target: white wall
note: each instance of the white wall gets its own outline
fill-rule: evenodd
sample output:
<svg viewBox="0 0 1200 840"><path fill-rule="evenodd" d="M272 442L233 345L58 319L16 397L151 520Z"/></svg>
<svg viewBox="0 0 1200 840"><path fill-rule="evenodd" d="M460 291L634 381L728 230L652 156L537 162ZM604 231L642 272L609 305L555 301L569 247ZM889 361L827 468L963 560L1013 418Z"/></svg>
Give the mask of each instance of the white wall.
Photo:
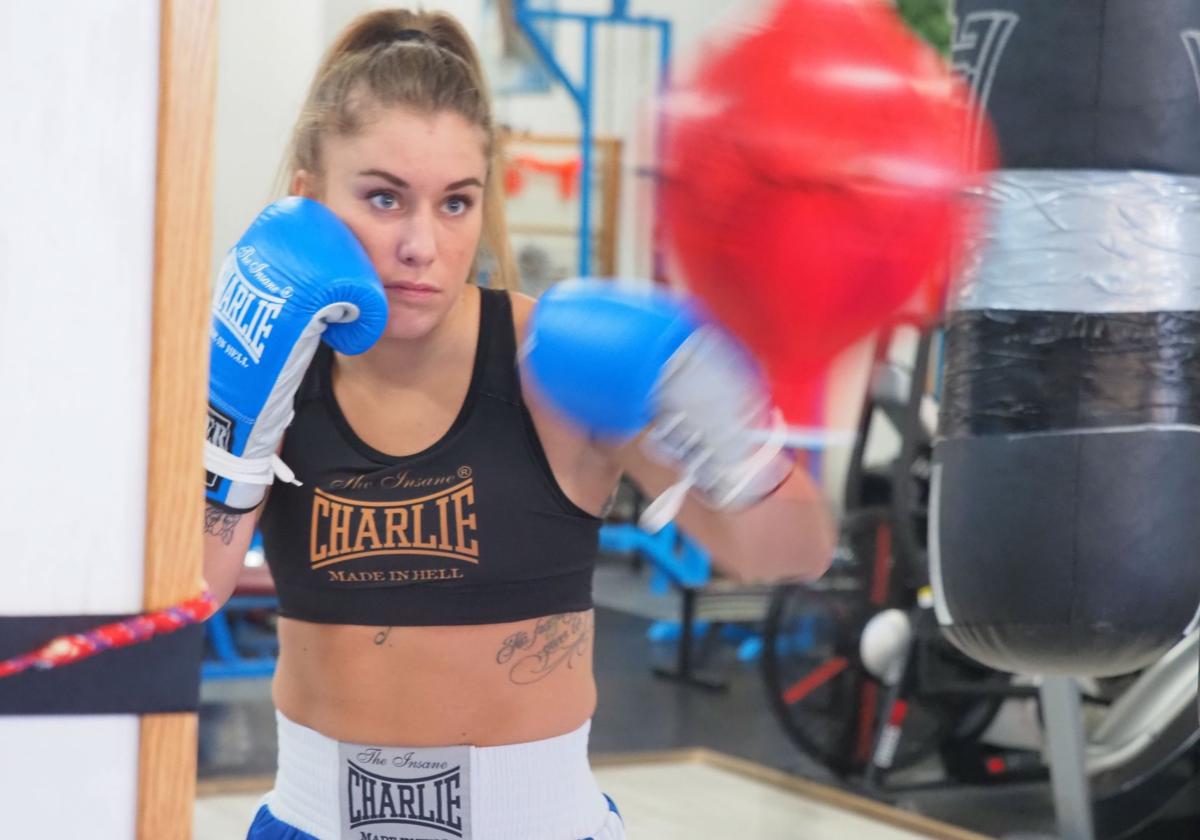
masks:
<svg viewBox="0 0 1200 840"><path fill-rule="evenodd" d="M219 4L218 78L214 140L213 225L212 270L219 268L226 250L230 248L259 210L274 197L273 190L290 132L327 39L327 27L333 26L344 3L324 0L254 0L250 2L226 2Z"/></svg>
<svg viewBox="0 0 1200 840"><path fill-rule="evenodd" d="M5 480L0 486L0 616L136 613L141 605L144 545L158 89L159 7L157 0L59 0L53 4L0 2L0 111L6 115L0 146L0 435ZM133 837L136 809L138 722L137 716L0 717L0 837Z"/></svg>

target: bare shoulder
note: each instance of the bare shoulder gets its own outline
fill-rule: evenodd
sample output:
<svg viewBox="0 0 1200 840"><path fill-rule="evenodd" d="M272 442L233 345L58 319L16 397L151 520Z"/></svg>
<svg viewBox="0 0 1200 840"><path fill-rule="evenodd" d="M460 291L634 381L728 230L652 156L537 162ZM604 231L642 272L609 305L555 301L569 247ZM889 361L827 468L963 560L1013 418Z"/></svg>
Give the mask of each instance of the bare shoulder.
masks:
<svg viewBox="0 0 1200 840"><path fill-rule="evenodd" d="M586 444L585 439L547 407L527 378L522 375L521 382L522 394L544 443L547 437L553 437L559 444L569 444L574 437L576 446ZM511 302L514 327L518 349L518 360L520 356L520 348L524 341L532 313L536 305L536 300L530 296L516 291L509 291L508 295Z"/></svg>
<svg viewBox="0 0 1200 840"><path fill-rule="evenodd" d="M519 340L523 337L526 331L529 319L536 304L536 299L526 294L515 291L509 291L508 295L511 302L516 333Z"/></svg>
<svg viewBox="0 0 1200 840"><path fill-rule="evenodd" d="M569 498L585 510L597 512L602 508L617 481L620 471L606 453L596 448L583 432L565 421L545 403L528 380L522 377L521 385L523 397L546 455L556 479ZM509 291L518 346L522 343L536 302L534 298L519 292Z"/></svg>

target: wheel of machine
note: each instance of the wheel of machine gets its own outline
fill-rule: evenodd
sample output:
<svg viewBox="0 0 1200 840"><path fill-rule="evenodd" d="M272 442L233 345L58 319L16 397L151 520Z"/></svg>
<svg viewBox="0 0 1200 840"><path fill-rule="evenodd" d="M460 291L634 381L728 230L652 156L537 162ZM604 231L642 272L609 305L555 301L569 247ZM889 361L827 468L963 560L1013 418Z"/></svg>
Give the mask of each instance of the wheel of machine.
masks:
<svg viewBox="0 0 1200 840"><path fill-rule="evenodd" d="M863 627L878 612L889 607L911 608L917 598L902 578L895 582L884 517L880 511L861 510L846 519L838 560L824 578L812 585L788 584L775 588L765 620L762 668L770 705L790 739L804 752L839 776L853 776L867 769L885 696L884 686L861 664L859 649ZM914 664L923 678L908 698L908 711L892 769L911 766L952 741L975 741L993 719L1002 700L953 690L1006 683L1007 677L968 660L942 640L931 621L918 625Z"/></svg>
<svg viewBox="0 0 1200 840"><path fill-rule="evenodd" d="M875 610L858 591L813 590L799 585L780 586L773 595L764 630L763 674L772 708L789 737L800 749L839 776L853 776L865 770L870 759L885 691L879 681L864 669L857 653L862 628ZM910 698L909 712L893 766L896 770L914 764L932 753L957 726L957 718L947 714L943 703L918 696Z"/></svg>
<svg viewBox="0 0 1200 840"><path fill-rule="evenodd" d="M814 591L796 584L778 587L773 594L764 629L763 674L771 707L789 737L803 752L838 775L852 775L864 768L871 744L871 731L860 732L858 709L863 706L863 694L873 707L879 686L860 666L854 647L868 606L856 592Z"/></svg>

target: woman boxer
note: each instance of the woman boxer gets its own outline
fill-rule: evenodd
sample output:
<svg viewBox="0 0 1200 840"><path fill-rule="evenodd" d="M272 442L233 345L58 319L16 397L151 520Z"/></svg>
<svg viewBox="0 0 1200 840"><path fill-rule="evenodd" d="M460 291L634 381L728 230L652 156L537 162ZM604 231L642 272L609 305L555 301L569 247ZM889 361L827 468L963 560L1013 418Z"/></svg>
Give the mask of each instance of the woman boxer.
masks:
<svg viewBox="0 0 1200 840"><path fill-rule="evenodd" d="M294 134L289 164L291 193L320 202L291 201L264 214L229 257L216 300L219 330L250 316L242 289L261 281L260 296L275 322L254 315L260 345L297 332L315 348L311 363L293 347L277 380L248 383L254 364L226 348L250 333L221 333L214 341L205 573L215 597L228 598L256 523L260 525L280 601L279 656L273 691L280 733L277 783L250 828L251 838L473 837L500 840L570 840L623 837L620 817L596 785L587 763L587 733L597 694L591 668L593 625L590 589L600 512L624 472L653 495L675 482L680 468L642 442L603 445L532 400L515 361L534 301L502 289L510 279L493 123L477 57L460 25L444 14L379 11L356 20L336 41L318 71ZM819 575L830 555L831 529L816 490L783 456L766 453L751 480L739 481L736 503L717 509L695 489L677 516L682 526L708 546L728 575L756 579ZM380 337L358 356L316 348L313 329L283 322L300 297L312 322L387 320ZM237 421L254 415L233 406L251 386L264 392L276 420L253 427L257 459L238 440ZM277 482L263 508L261 478L247 483L275 451L300 484ZM339 277L356 274L342 301L310 298L328 269L332 247ZM321 208L331 211L362 246L330 245ZM699 372L705 394L748 390L750 383ZM488 290L472 284L482 250L497 267ZM717 450L748 446L735 420Z"/></svg>

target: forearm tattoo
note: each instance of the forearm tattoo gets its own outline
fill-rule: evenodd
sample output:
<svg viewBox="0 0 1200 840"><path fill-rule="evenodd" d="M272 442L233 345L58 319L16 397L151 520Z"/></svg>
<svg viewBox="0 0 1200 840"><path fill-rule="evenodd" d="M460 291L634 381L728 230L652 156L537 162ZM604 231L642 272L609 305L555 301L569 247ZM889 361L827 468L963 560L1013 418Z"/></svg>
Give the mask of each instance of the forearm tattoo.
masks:
<svg viewBox="0 0 1200 840"><path fill-rule="evenodd" d="M572 669L575 660L586 655L592 637L593 621L591 612L554 615L537 620L531 629L516 632L506 638L496 656L497 665L508 667L510 682L522 685L538 682L565 664L566 668Z"/></svg>
<svg viewBox="0 0 1200 840"><path fill-rule="evenodd" d="M204 534L217 536L224 545L231 545L235 528L243 515L228 512L211 505L207 505L205 510L204 527Z"/></svg>

